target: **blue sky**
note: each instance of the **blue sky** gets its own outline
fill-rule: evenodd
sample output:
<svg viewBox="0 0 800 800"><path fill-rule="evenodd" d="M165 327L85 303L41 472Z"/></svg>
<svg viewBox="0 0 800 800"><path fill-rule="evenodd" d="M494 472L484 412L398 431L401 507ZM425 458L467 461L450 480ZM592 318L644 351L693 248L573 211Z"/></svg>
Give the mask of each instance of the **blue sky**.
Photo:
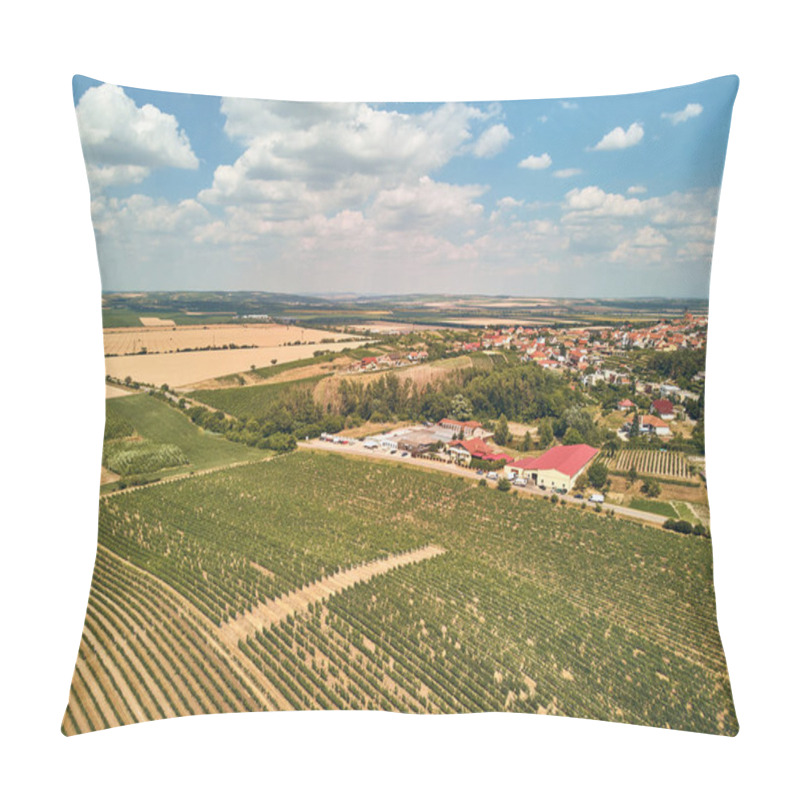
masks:
<svg viewBox="0 0 800 800"><path fill-rule="evenodd" d="M92 195L92 211L105 290L244 289L285 292L466 293L541 296L707 296L717 204L732 104L739 81L731 76L688 86L636 95L559 100L424 104L347 103L335 104L279 103L119 88L76 75L74 96Z"/></svg>

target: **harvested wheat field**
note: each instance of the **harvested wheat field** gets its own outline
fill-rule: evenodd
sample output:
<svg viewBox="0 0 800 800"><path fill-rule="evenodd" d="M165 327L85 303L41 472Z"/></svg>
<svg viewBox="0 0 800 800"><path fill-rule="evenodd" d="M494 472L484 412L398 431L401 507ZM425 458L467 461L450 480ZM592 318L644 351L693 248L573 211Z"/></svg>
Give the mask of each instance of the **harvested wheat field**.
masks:
<svg viewBox="0 0 800 800"><path fill-rule="evenodd" d="M339 351L347 347L357 346L358 340L345 339L336 343L293 345L227 350L215 350L175 353L163 353L121 356L106 359L106 372L115 379L123 380L129 376L135 381L142 382L159 386L166 383L171 387L184 387L224 375L249 370L253 364L257 369L273 363L281 364L310 357L323 346L325 350Z"/></svg>
<svg viewBox="0 0 800 800"><path fill-rule="evenodd" d="M274 347L298 342L302 344L320 343L322 339L341 340L351 338L344 334L289 325L267 324L248 324L175 326L171 321L161 321L161 327L139 328L109 328L104 330L104 351L106 355L118 356L145 353L164 353L207 348L219 348L232 345L236 347Z"/></svg>

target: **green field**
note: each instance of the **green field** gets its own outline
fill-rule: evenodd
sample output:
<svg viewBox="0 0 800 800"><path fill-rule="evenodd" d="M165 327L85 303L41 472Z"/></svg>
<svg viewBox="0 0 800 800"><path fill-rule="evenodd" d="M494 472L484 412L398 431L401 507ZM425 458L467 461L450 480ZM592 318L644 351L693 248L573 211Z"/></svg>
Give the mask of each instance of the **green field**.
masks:
<svg viewBox="0 0 800 800"><path fill-rule="evenodd" d="M216 703L217 709L274 708L366 708L435 713L500 710L568 715L727 734L737 731L725 661L716 626L710 541L496 491L452 476L335 455L296 452L277 459L107 498L101 505L99 541L103 557L97 566L84 649L65 722L66 733L105 726L97 691L116 709L124 691L101 671L111 660L136 690L141 713L152 719ZM447 552L431 560L398 568L300 611L246 639L225 660L215 643L219 626L255 605L359 563L427 545L438 545ZM112 645L131 624L144 631L125 652ZM203 651L215 653L205 680L200 666ZM138 714L132 699L115 724ZM244 673L254 676L249 694L241 685Z"/></svg>
<svg viewBox="0 0 800 800"><path fill-rule="evenodd" d="M206 390L201 390L190 393L188 397L199 401L214 408L241 419L259 419L263 417L269 404L286 393L291 388L309 389L313 390L317 383L327 376L321 375L304 379L282 383L267 383L241 387Z"/></svg>
<svg viewBox="0 0 800 800"><path fill-rule="evenodd" d="M653 500L644 498L633 497L628 504L630 508L664 516L672 518L677 518L680 516L670 502Z"/></svg>
<svg viewBox="0 0 800 800"><path fill-rule="evenodd" d="M188 459L185 469L198 470L263 458L265 453L228 440L220 436L203 430L195 425L182 413L166 403L146 394L136 394L129 397L114 398L106 401L107 413L107 425L113 425L114 429L127 430L126 424L134 429L137 435L151 443L177 446Z"/></svg>

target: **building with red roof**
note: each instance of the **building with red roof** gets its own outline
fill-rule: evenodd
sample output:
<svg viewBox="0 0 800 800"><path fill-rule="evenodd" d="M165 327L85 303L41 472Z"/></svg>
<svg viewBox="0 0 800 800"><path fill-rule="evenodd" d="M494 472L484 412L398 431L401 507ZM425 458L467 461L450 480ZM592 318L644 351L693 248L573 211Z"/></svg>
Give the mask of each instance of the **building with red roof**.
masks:
<svg viewBox="0 0 800 800"><path fill-rule="evenodd" d="M479 459L483 461L507 461L509 457L501 453L496 453L490 449L487 442L478 437L467 440L458 440L454 441L447 446L447 450L452 458L459 463L469 465L473 459Z"/></svg>
<svg viewBox="0 0 800 800"><path fill-rule="evenodd" d="M539 457L529 457L510 462L505 468L506 476L511 479L523 477L533 480L540 488L545 488L571 490L577 477L585 470L598 453L598 449L585 444L558 446L552 448Z"/></svg>
<svg viewBox="0 0 800 800"><path fill-rule="evenodd" d="M650 409L651 413L656 414L664 420L670 420L675 418L675 413L673 404L668 399L657 399L652 402Z"/></svg>
<svg viewBox="0 0 800 800"><path fill-rule="evenodd" d="M644 434L662 436L671 436L671 430L667 422L658 417L651 415L642 415L639 420L639 433ZM630 415L623 426L623 430L630 432L633 425L634 415Z"/></svg>

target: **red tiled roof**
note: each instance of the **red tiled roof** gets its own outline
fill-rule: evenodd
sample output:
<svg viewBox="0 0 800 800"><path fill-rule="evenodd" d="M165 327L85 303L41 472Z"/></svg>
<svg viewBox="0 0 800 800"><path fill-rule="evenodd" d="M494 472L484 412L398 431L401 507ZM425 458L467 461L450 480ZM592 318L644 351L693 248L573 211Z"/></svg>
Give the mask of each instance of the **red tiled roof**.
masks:
<svg viewBox="0 0 800 800"><path fill-rule="evenodd" d="M502 454L497 454L492 452L485 441L478 437L467 440L458 440L451 443L450 446L460 446L467 450L471 455L482 459L491 460L505 458Z"/></svg>
<svg viewBox="0 0 800 800"><path fill-rule="evenodd" d="M508 466L526 470L542 470L551 469L556 470L571 477L577 474L599 451L595 448L585 444L575 444L577 445L557 446L552 448L539 457L530 457L511 462Z"/></svg>
<svg viewBox="0 0 800 800"><path fill-rule="evenodd" d="M666 399L653 400L652 404L653 408L660 414L670 414L674 412L674 408L672 403Z"/></svg>
<svg viewBox="0 0 800 800"><path fill-rule="evenodd" d="M640 426L645 425L657 428L669 427L666 422L658 417L650 415L644 415L640 417ZM629 422L633 422L633 414L627 418Z"/></svg>

